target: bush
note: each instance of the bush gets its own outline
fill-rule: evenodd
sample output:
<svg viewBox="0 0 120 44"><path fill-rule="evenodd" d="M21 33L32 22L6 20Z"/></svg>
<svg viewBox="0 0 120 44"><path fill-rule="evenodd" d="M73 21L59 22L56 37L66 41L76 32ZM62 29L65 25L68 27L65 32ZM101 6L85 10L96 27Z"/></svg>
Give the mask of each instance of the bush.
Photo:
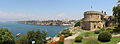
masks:
<svg viewBox="0 0 120 44"><path fill-rule="evenodd" d="M65 36L65 38L69 36L72 36L72 32L71 34L69 30L65 30L61 32L62 33L60 34ZM58 36L59 38L59 35Z"/></svg>
<svg viewBox="0 0 120 44"><path fill-rule="evenodd" d="M69 36L68 34L63 35L65 36L65 38Z"/></svg>
<svg viewBox="0 0 120 44"><path fill-rule="evenodd" d="M62 41L58 41L58 44L64 44L64 42Z"/></svg>
<svg viewBox="0 0 120 44"><path fill-rule="evenodd" d="M98 40L102 42L106 42L110 41L110 40L112 37L111 33L110 33L106 31L105 31L101 33L100 33L98 37Z"/></svg>
<svg viewBox="0 0 120 44"><path fill-rule="evenodd" d="M105 31L105 29L103 28L101 28L101 31Z"/></svg>
<svg viewBox="0 0 120 44"><path fill-rule="evenodd" d="M63 41L64 41L64 36L60 36L60 40Z"/></svg>
<svg viewBox="0 0 120 44"><path fill-rule="evenodd" d="M120 32L120 28L116 27L114 27L116 28L112 30L115 32Z"/></svg>
<svg viewBox="0 0 120 44"><path fill-rule="evenodd" d="M113 30L107 30L108 32L113 33Z"/></svg>
<svg viewBox="0 0 120 44"><path fill-rule="evenodd" d="M111 28L107 28L106 30L113 30Z"/></svg>
<svg viewBox="0 0 120 44"><path fill-rule="evenodd" d="M88 37L90 33L91 32L85 32L85 37Z"/></svg>
<svg viewBox="0 0 120 44"><path fill-rule="evenodd" d="M90 40L84 43L85 44L100 44L98 41L94 40Z"/></svg>
<svg viewBox="0 0 120 44"><path fill-rule="evenodd" d="M75 42L81 42L83 38L82 36L78 36L75 38Z"/></svg>
<svg viewBox="0 0 120 44"><path fill-rule="evenodd" d="M87 35L91 33L89 32L85 32L86 35L87 33Z"/></svg>
<svg viewBox="0 0 120 44"><path fill-rule="evenodd" d="M100 30L95 30L94 32L95 34L99 34L100 32Z"/></svg>
<svg viewBox="0 0 120 44"><path fill-rule="evenodd" d="M61 35L62 34L57 34L57 37L60 37Z"/></svg>
<svg viewBox="0 0 120 44"><path fill-rule="evenodd" d="M74 26L75 27L80 26L80 22L81 21L77 22Z"/></svg>
<svg viewBox="0 0 120 44"><path fill-rule="evenodd" d="M72 33L69 33L69 36L72 36Z"/></svg>
<svg viewBox="0 0 120 44"><path fill-rule="evenodd" d="M62 31L61 34L69 34L71 32L68 30L64 31Z"/></svg>

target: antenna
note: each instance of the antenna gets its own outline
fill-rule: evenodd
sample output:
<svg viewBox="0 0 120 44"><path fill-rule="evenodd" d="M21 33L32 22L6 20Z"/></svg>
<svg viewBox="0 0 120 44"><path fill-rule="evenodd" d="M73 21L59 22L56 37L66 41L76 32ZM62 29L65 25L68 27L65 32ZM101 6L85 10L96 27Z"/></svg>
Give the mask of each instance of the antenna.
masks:
<svg viewBox="0 0 120 44"><path fill-rule="evenodd" d="M91 9L93 9L93 0L91 2Z"/></svg>

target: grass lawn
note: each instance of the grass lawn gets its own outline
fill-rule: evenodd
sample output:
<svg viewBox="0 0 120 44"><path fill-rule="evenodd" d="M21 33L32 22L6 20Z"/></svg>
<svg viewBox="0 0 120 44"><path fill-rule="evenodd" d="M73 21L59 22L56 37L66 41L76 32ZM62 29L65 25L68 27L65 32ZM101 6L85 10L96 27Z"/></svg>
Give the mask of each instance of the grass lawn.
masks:
<svg viewBox="0 0 120 44"><path fill-rule="evenodd" d="M102 44L118 44L116 43L120 42L120 37L114 37L110 40L112 41L106 42L99 42ZM71 39L71 44L83 44L88 41L92 39L90 39L83 39L82 42L77 43L73 41L75 40L73 39L72 41ZM97 39L93 39L94 40L99 41Z"/></svg>
<svg viewBox="0 0 120 44"><path fill-rule="evenodd" d="M100 34L94 34L94 31L89 32L87 33L89 33L88 36L89 37L95 37L99 35ZM86 37L85 36L87 32L83 32L83 33L80 34L80 36Z"/></svg>

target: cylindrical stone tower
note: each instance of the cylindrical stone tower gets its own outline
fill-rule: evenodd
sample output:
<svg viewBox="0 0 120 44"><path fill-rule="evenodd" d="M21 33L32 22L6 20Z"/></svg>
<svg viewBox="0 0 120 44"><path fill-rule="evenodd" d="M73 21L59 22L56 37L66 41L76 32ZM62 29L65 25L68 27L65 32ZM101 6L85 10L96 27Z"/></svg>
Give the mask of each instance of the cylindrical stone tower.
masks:
<svg viewBox="0 0 120 44"><path fill-rule="evenodd" d="M103 13L96 11L86 11L88 12L84 12L84 21L101 21L101 16Z"/></svg>

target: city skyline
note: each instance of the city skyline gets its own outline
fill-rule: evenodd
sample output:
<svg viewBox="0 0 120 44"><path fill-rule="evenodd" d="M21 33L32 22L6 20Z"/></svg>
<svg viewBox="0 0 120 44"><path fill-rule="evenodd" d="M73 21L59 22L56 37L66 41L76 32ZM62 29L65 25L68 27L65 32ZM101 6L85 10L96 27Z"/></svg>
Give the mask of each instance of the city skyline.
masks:
<svg viewBox="0 0 120 44"><path fill-rule="evenodd" d="M79 19L83 18L83 13L86 11L99 11L101 12L102 10L106 12L107 12L108 16L112 15L112 8L115 6L113 5L117 5L117 1L119 0L0 0L0 6L1 4L0 9L0 21L13 21L28 20L44 20L48 19L51 20L51 19L53 20L60 19L58 20L63 19Z"/></svg>

